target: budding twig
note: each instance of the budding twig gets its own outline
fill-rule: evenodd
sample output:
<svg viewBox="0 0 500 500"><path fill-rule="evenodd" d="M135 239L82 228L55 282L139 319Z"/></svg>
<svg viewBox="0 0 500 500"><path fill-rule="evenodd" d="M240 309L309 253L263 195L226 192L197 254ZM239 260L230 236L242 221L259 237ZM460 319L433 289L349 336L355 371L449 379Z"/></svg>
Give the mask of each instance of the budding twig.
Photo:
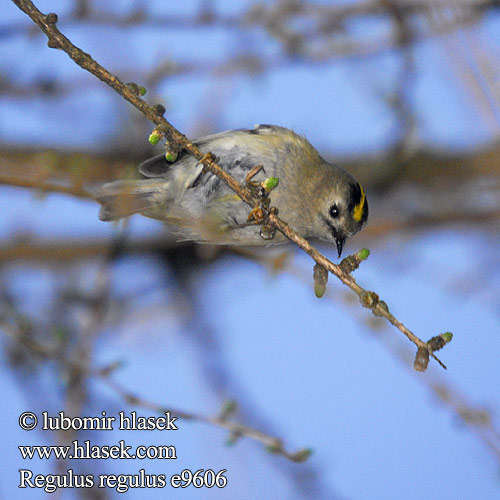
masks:
<svg viewBox="0 0 500 500"><path fill-rule="evenodd" d="M233 443L236 438L245 437L260 443L268 450L296 462L306 461L311 452L306 448L291 451L287 450L284 442L279 438L231 420L232 415L237 408L224 408L219 415L213 416L184 411L147 400L135 394L112 377L113 373L121 366L116 362L106 366L95 368L80 360L70 359L62 354L59 348L38 341L34 338L25 334L22 330L9 322L0 320L1 331L5 335L26 348L32 353L47 359L56 360L64 369L88 376L99 380L110 388L122 399L131 405L148 409L161 414L168 411L180 419L209 424L227 430L233 438Z"/></svg>
<svg viewBox="0 0 500 500"><path fill-rule="evenodd" d="M57 18L54 14L43 15L30 0L11 0L37 24L48 37L48 47L62 49L81 67L89 72L111 87L140 111L156 126L155 134L164 137L168 143L169 150L174 151L186 150L204 166L204 170L214 174L222 180L246 203L253 209L261 204L261 200L247 187L240 184L217 164L216 158L210 153L203 153L180 132L167 121L157 106L150 106L141 98L135 88L124 83L98 63L88 54L77 47L66 37L59 30L56 25ZM384 317L400 331L423 352L424 350L444 368L447 368L435 355L428 343L421 340L390 312L386 303L379 299L378 295L359 286L351 274L325 257L304 238L297 233L284 221L279 218L277 212L271 208L265 213L262 222L267 231L278 230L308 254L313 260L331 273L358 295L363 306L369 308L375 316Z"/></svg>

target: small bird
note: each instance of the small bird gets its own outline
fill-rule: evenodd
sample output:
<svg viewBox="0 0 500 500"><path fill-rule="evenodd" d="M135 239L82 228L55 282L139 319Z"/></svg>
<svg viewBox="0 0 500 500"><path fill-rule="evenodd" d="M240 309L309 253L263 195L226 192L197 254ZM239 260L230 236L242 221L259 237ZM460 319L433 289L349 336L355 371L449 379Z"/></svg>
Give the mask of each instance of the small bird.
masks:
<svg viewBox="0 0 500 500"><path fill-rule="evenodd" d="M241 183L245 183L248 174L255 166L262 165L264 169L256 175L255 180L263 180L271 176L278 178L280 185L270 193L270 206L278 208L280 217L303 237L335 242L340 257L345 240L360 230L366 223L368 216L368 205L365 193L360 184L341 167L326 162L312 145L303 137L286 128L270 125L259 125L252 129L231 130L203 137L193 142L203 153L211 152L217 157L219 165ZM247 221L251 209L226 184L213 174L203 171L203 165L184 150L174 162L168 162L164 154L148 159L139 166L139 171L146 179L131 181L116 181L103 185L96 195L96 200L102 205L99 217L104 221L116 220L136 213L171 223L178 239L228 245L264 245L284 243L289 241L278 231L272 239L262 239L260 232L261 226Z"/></svg>

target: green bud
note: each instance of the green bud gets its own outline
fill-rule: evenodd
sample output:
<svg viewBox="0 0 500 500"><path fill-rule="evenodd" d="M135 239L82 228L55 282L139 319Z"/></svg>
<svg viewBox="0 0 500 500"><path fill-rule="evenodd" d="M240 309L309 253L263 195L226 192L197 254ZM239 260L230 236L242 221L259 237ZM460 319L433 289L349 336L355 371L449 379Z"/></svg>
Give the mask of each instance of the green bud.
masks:
<svg viewBox="0 0 500 500"><path fill-rule="evenodd" d="M446 343L452 342L451 341L453 337L453 334L450 332L446 332L442 334L441 335L441 336Z"/></svg>
<svg viewBox="0 0 500 500"><path fill-rule="evenodd" d="M229 437L226 439L225 444L227 446L234 446L238 440L241 436L239 434L235 433L231 433Z"/></svg>
<svg viewBox="0 0 500 500"><path fill-rule="evenodd" d="M161 137L157 132L153 131L150 135L148 139L151 144L154 145L158 143Z"/></svg>
<svg viewBox="0 0 500 500"><path fill-rule="evenodd" d="M283 447L282 444L280 440L276 440L274 443L266 446L266 450L270 453L275 454L281 453L283 451Z"/></svg>
<svg viewBox="0 0 500 500"><path fill-rule="evenodd" d="M167 151L165 155L166 160L169 162L174 162L178 157L178 153L170 151Z"/></svg>
<svg viewBox="0 0 500 500"><path fill-rule="evenodd" d="M322 298L326 290L326 286L328 281L328 271L320 264L316 263L313 269L314 290L317 298Z"/></svg>
<svg viewBox="0 0 500 500"><path fill-rule="evenodd" d="M145 91L144 87L140 87L140 86L133 82L128 82L127 84L126 82L126 86L130 88L130 89L135 95L139 96L144 95ZM141 93L141 89L144 89L144 93L142 95Z"/></svg>
<svg viewBox="0 0 500 500"><path fill-rule="evenodd" d="M313 451L311 448L304 448L294 453L292 459L296 462L303 462L305 461L312 455Z"/></svg>
<svg viewBox="0 0 500 500"><path fill-rule="evenodd" d="M142 86L139 86L139 96L143 97L146 93L146 88Z"/></svg>
<svg viewBox="0 0 500 500"><path fill-rule="evenodd" d="M427 343L427 345L432 351L436 351L439 350L444 347L447 343L451 342L453 335L451 332L446 332L431 338Z"/></svg>
<svg viewBox="0 0 500 500"><path fill-rule="evenodd" d="M326 290L326 285L322 284L316 283L314 287L315 294L317 298L322 298Z"/></svg>
<svg viewBox="0 0 500 500"><path fill-rule="evenodd" d="M228 400L223 403L219 416L219 419L224 420L228 419L231 416L237 411L237 405L236 401L232 400Z"/></svg>
<svg viewBox="0 0 500 500"><path fill-rule="evenodd" d="M360 249L356 254L358 258L362 261L367 259L370 254L370 250L366 248L362 248L364 249Z"/></svg>
<svg viewBox="0 0 500 500"><path fill-rule="evenodd" d="M265 179L262 183L262 187L268 192L272 191L274 189L278 186L279 182L279 179L275 177L270 177Z"/></svg>

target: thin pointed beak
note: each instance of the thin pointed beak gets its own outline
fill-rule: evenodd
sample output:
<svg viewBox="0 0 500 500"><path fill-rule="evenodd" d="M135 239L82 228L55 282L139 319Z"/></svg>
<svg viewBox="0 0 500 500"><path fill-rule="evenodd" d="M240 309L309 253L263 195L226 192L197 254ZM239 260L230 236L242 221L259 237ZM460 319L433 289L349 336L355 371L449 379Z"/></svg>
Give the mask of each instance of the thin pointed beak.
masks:
<svg viewBox="0 0 500 500"><path fill-rule="evenodd" d="M335 236L336 248L337 246L338 254L339 259L341 256L343 247L346 239L345 237Z"/></svg>
<svg viewBox="0 0 500 500"><path fill-rule="evenodd" d="M340 259L344 244L346 240L346 236L341 232L336 229L327 218L323 217L323 219L327 226L329 226L330 230L331 233L335 241L338 252L338 256Z"/></svg>

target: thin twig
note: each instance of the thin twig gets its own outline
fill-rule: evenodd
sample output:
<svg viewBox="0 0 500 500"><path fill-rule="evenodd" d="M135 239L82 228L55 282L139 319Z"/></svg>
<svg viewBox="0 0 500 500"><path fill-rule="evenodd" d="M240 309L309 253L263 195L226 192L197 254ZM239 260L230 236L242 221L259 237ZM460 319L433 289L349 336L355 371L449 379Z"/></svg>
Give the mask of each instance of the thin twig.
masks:
<svg viewBox="0 0 500 500"><path fill-rule="evenodd" d="M0 324L0 329L7 337L26 348L33 353L47 359L53 359L62 365L69 373L78 374L82 377L92 377L98 379L110 388L119 396L130 405L146 408L158 413L163 413L169 411L176 417L186 420L209 424L229 431L229 441L234 442L237 438L246 437L262 444L271 452L282 456L296 462L306 461L311 452L305 448L293 452L286 450L282 439L265 433L254 428L232 421L225 415L211 416L181 410L147 400L133 393L111 377L117 366L107 366L100 368L92 368L88 362L77 359L69 359L62 357L59 349L55 346L49 346L37 341L33 338L25 336L22 330L3 320Z"/></svg>
<svg viewBox="0 0 500 500"><path fill-rule="evenodd" d="M148 105L131 86L126 85L94 60L91 56L77 47L59 31L56 25L57 18L55 14L43 15L30 0L11 0L37 24L48 37L48 47L62 49L81 67L89 72L111 87L140 111L151 121L156 125L156 131L165 137L171 150L175 151L186 150L202 164L205 170L212 173L224 181L245 202L253 208L260 202L251 194L247 188L241 185L218 165L213 155L209 154L204 154L181 133L176 129L158 112L158 108ZM379 299L378 295L359 286L351 275L343 272L340 267L329 260L318 251L275 214L271 212L268 216L267 221L312 257L315 262L323 266L357 294L363 306L371 309L374 315L384 317L407 337L412 342L419 348L428 349L430 354L442 367L446 368L427 345L394 316L390 313L386 303Z"/></svg>
<svg viewBox="0 0 500 500"><path fill-rule="evenodd" d="M176 409L152 402L136 395L114 380L105 373L101 374L97 373L97 375L101 380L105 384L123 399L130 404L141 407L146 408L158 413L170 412L175 416L185 420L189 420L213 425L229 431L231 441L241 437L245 437L261 443L271 452L285 457L293 461L298 462L305 460L310 454L307 449L300 449L294 452L287 451L281 439L262 432L254 428L231 421L223 416L208 416Z"/></svg>

